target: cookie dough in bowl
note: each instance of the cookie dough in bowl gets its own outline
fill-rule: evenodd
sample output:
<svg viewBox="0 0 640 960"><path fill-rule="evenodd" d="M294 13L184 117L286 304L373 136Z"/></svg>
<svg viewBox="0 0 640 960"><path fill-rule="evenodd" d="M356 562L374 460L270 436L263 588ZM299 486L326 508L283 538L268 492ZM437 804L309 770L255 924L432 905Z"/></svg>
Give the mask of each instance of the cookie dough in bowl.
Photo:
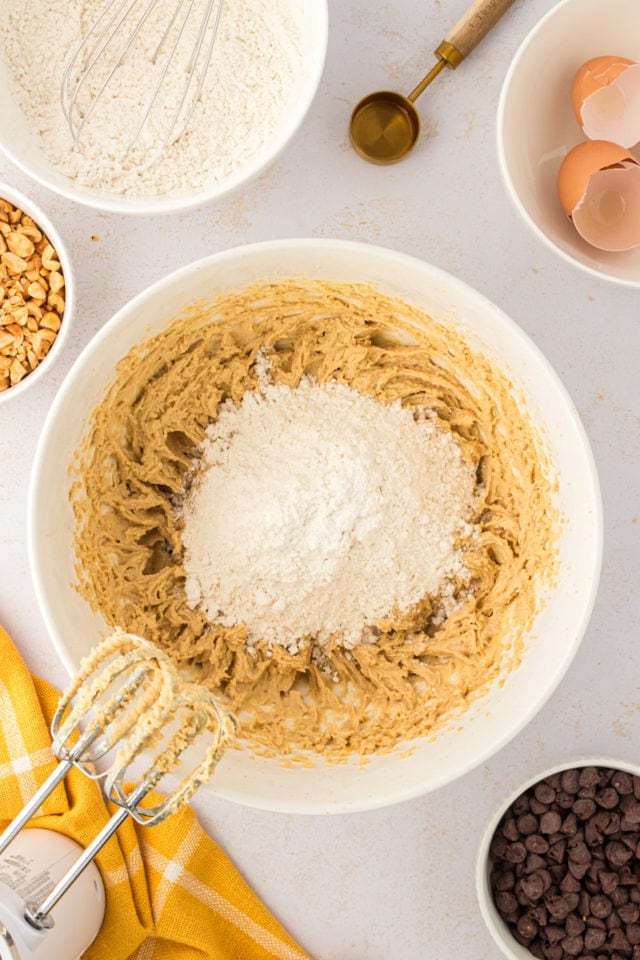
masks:
<svg viewBox="0 0 640 960"><path fill-rule="evenodd" d="M590 451L574 409L553 371L518 328L485 299L443 271L389 250L338 241L293 240L258 244L222 253L187 267L141 294L109 322L80 357L54 404L41 438L30 496L30 551L38 598L54 642L70 671L108 628L117 626L152 638L230 705L240 720L240 747L227 753L209 788L223 797L265 808L308 813L364 809L404 800L453 780L492 754L533 716L560 680L577 649L594 597L600 563L600 503Z"/></svg>

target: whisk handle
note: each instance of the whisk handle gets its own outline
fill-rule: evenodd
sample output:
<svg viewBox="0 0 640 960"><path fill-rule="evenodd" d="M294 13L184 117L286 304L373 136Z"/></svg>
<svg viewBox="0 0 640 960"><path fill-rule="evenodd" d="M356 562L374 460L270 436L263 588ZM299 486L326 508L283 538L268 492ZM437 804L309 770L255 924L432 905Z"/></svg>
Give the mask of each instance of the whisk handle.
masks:
<svg viewBox="0 0 640 960"><path fill-rule="evenodd" d="M16 817L10 823L0 836L0 854L2 854L23 827L37 811L46 799L63 779L73 764L72 760L65 760L60 762L56 768L50 775Z"/></svg>
<svg viewBox="0 0 640 960"><path fill-rule="evenodd" d="M515 1L516 0L476 0L450 31L436 52L446 60L451 67L455 67L465 58L469 55Z"/></svg>

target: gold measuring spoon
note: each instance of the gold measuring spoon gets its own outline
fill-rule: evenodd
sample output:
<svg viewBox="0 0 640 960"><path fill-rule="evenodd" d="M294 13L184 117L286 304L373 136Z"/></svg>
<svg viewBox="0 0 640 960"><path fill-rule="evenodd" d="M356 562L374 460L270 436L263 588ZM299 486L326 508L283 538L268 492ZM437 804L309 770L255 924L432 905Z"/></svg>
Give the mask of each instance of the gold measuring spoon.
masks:
<svg viewBox="0 0 640 960"><path fill-rule="evenodd" d="M417 141L420 131L420 117L413 103L445 66L455 69L488 33L515 0L476 0L436 49L435 54L439 58L429 72L407 97L392 91L381 91L369 94L358 103L352 113L350 123L350 136L353 147L363 158L373 163L384 165L396 162L408 154Z"/></svg>

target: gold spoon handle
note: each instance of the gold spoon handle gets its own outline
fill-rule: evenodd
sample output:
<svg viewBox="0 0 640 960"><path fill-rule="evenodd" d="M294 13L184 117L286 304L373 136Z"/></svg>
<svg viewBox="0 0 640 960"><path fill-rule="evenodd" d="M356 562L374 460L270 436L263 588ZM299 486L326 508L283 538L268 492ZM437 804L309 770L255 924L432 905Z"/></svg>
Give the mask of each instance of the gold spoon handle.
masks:
<svg viewBox="0 0 640 960"><path fill-rule="evenodd" d="M436 51L453 68L457 67L462 60L466 58L516 0L476 0L450 31Z"/></svg>
<svg viewBox="0 0 640 960"><path fill-rule="evenodd" d="M439 45L435 52L439 58L428 73L406 98L413 103L446 65L455 69L478 44L516 0L476 0Z"/></svg>

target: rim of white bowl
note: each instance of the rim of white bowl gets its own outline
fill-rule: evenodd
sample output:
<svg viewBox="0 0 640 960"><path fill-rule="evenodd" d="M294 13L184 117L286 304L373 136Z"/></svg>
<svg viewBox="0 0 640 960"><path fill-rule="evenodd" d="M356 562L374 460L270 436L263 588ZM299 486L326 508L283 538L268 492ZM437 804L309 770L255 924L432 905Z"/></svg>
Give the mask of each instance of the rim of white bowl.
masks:
<svg viewBox="0 0 640 960"><path fill-rule="evenodd" d="M537 225L528 212L513 184L505 152L503 132L505 125L505 116L506 102L514 75L527 48L540 31L544 29L548 21L552 20L559 10L576 2L576 0L562 0L543 15L526 36L516 51L508 68L501 87L498 101L496 129L495 135L498 164L505 189L515 209L523 221L544 244L548 248L558 255L566 262L581 270L592 277L634 289L640 288L640 278L636 280L615 276L607 272L596 270L569 254L559 246Z"/></svg>
<svg viewBox="0 0 640 960"><path fill-rule="evenodd" d="M45 580L39 561L34 517L43 462L48 452L49 423L55 420L73 386L73 375L76 367L98 354L103 341L110 336L111 330L150 296L158 293L192 271L205 269L210 262L220 263L262 249L274 250L305 247L309 249L331 248L338 251L374 251L388 262L391 271L393 263L410 263L428 271L434 279L441 278L452 286L468 292L491 309L545 369L562 397L565 409L579 438L588 467L588 479L594 507L592 540L589 546L591 554L591 586L583 607L580 619L576 622L571 643L566 646L553 681L533 704L527 704L519 718L489 745L480 747L474 756L451 772L440 776L427 788L418 782L400 789L390 788L383 798L370 796L342 805L299 803L292 797L286 804L260 800L244 792L215 785L215 794L224 799L261 809L300 814L328 814L372 810L413 799L460 779L493 756L516 737L541 710L561 683L576 655L589 622L597 594L602 564L603 527L601 491L594 456L585 430L568 390L546 356L517 323L487 297L465 282L444 270L418 258L389 248L356 241L324 238L285 238L242 245L212 254L184 266L157 281L128 301L105 323L79 354L54 399L43 424L34 457L28 492L27 529L29 564L39 609L54 648L70 676L78 669L61 641L46 598Z"/></svg>
<svg viewBox="0 0 640 960"><path fill-rule="evenodd" d="M65 307L59 331L51 348L35 369L15 385L0 393L0 406L21 395L45 377L62 353L71 328L75 301L75 280L69 252L65 243L49 217L36 202L6 182L0 182L0 197L19 207L31 218L47 237L55 249L62 267L62 271L65 281Z"/></svg>
<svg viewBox="0 0 640 960"><path fill-rule="evenodd" d="M152 216L182 212L217 201L254 180L279 157L301 127L316 96L326 64L329 29L328 0L315 0L316 14L319 18L317 42L314 48L313 70L306 75L306 82L301 86L306 95L294 97L295 106L287 123L279 127L270 144L239 170L212 187L168 195L127 196L84 186L80 189L78 184L69 178L61 183L33 169L12 149L11 144L0 143L0 148L15 165L35 181L58 195L92 209L128 215Z"/></svg>
<svg viewBox="0 0 640 960"><path fill-rule="evenodd" d="M598 755L587 755L557 763L532 776L518 787L514 789L489 818L483 829L476 859L475 882L477 899L482 917L494 941L509 960L531 960L532 954L515 940L507 925L500 916L492 898L489 882L489 851L491 840L504 813L519 796L546 777L567 770L592 766L609 768L640 776L640 763Z"/></svg>

